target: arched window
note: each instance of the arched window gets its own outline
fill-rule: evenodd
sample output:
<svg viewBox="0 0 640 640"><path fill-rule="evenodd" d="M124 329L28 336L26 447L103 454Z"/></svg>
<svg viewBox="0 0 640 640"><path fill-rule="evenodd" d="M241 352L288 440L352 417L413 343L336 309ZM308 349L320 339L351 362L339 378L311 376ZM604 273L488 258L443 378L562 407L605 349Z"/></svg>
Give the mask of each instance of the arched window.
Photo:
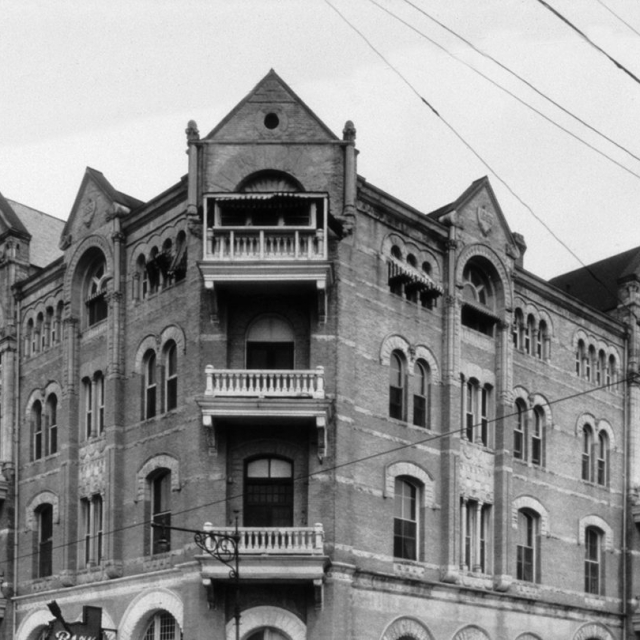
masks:
<svg viewBox="0 0 640 640"><path fill-rule="evenodd" d="M512 329L512 336L514 348L517 350L524 350L524 318L522 310L520 308L516 308L514 315L514 319Z"/></svg>
<svg viewBox="0 0 640 640"><path fill-rule="evenodd" d="M36 509L37 533L37 554L36 577L40 578L52 575L53 524L53 506L50 504L42 504Z"/></svg>
<svg viewBox="0 0 640 640"><path fill-rule="evenodd" d="M143 300L147 298L149 294L149 282L145 259L144 255L140 255L136 262L136 274L139 284L139 290L134 296Z"/></svg>
<svg viewBox="0 0 640 640"><path fill-rule="evenodd" d="M33 460L37 460L42 458L44 454L44 437L42 425L42 406L41 401L37 400L32 403L30 415L33 448L32 453Z"/></svg>
<svg viewBox="0 0 640 640"><path fill-rule="evenodd" d="M389 417L405 421L405 405L406 371L404 356L400 351L393 351L390 355L389 400Z"/></svg>
<svg viewBox="0 0 640 640"><path fill-rule="evenodd" d="M97 372L94 377L95 399L95 407L96 429L98 435L103 434L105 429L105 380L103 375L101 372Z"/></svg>
<svg viewBox="0 0 640 640"><path fill-rule="evenodd" d="M273 315L267 315L261 317L251 324L246 336L246 360L248 369L275 369L292 370L294 366L294 354L295 336L291 325L281 317Z"/></svg>
<svg viewBox="0 0 640 640"><path fill-rule="evenodd" d="M148 480L150 492L150 508L151 522L161 527L151 527L151 554L165 553L171 549L171 474L170 470L164 469L160 469L150 475Z"/></svg>
<svg viewBox="0 0 640 640"><path fill-rule="evenodd" d="M544 428L545 416L540 406L533 409L533 423L531 429L531 464L538 466L543 466L544 442Z"/></svg>
<svg viewBox="0 0 640 640"><path fill-rule="evenodd" d="M57 453L58 449L58 437L57 414L57 396L52 393L47 397L46 406L47 429L46 438L46 451L48 455Z"/></svg>
<svg viewBox="0 0 640 640"><path fill-rule="evenodd" d="M603 545L604 535L602 531L595 527L587 527L585 531L585 592L590 594L599 595L604 595L603 566Z"/></svg>
<svg viewBox="0 0 640 640"><path fill-rule="evenodd" d="M548 332L548 328L546 322L542 319L539 324L537 333L536 342L536 357L540 359L544 359L548 358L548 343L549 339Z"/></svg>
<svg viewBox="0 0 640 640"><path fill-rule="evenodd" d="M491 281L486 272L473 262L468 262L465 267L463 273L463 288L462 292L463 302L461 319L463 325L490 336L494 333L493 328L498 319L495 313L495 292Z"/></svg>
<svg viewBox="0 0 640 640"><path fill-rule="evenodd" d="M156 397L157 381L156 368L156 355L153 350L149 350L145 355L143 362L143 419L149 419L155 417L156 413Z"/></svg>
<svg viewBox="0 0 640 640"><path fill-rule="evenodd" d="M489 555L491 547L490 534L490 523L491 505L474 499L461 497L461 542L462 546L461 553L462 563L469 571L484 573L489 572Z"/></svg>
<svg viewBox="0 0 640 640"><path fill-rule="evenodd" d="M533 354L533 349L535 342L536 338L535 333L535 319L533 315L529 314L527 318L526 330L525 337L525 352L530 355Z"/></svg>
<svg viewBox="0 0 640 640"><path fill-rule="evenodd" d="M604 373L606 369L606 356L605 351L601 349L598 353L596 363L595 382L599 385L603 384L604 377Z"/></svg>
<svg viewBox="0 0 640 640"><path fill-rule="evenodd" d="M276 629L271 627L267 627L254 632L249 636L248 636L247 640L288 640L288 636L286 636L282 633Z"/></svg>
<svg viewBox="0 0 640 640"><path fill-rule="evenodd" d="M36 336L37 344L36 346L38 351L44 350L46 343L45 324L44 319L44 315L40 312L37 317L36 324Z"/></svg>
<svg viewBox="0 0 640 640"><path fill-rule="evenodd" d="M527 409L525 403L521 399L517 399L515 405L516 410L515 415L514 435L513 454L514 458L521 460L525 460L527 455L526 447L527 437Z"/></svg>
<svg viewBox="0 0 640 640"><path fill-rule="evenodd" d="M586 361L585 373L587 380L592 381L594 380L594 366L597 359L596 354L595 348L591 345L588 350Z"/></svg>
<svg viewBox="0 0 640 640"><path fill-rule="evenodd" d="M151 250L150 255L147 261L145 270L147 275L148 287L148 295L152 295L158 292L160 281L160 271L157 259L158 253L157 247L153 247Z"/></svg>
<svg viewBox="0 0 640 640"><path fill-rule="evenodd" d="M394 557L409 560L418 560L419 520L419 489L411 479L404 477L396 477L395 482L394 505Z"/></svg>
<svg viewBox="0 0 640 640"><path fill-rule="evenodd" d="M53 338L54 322L54 311L52 307L47 307L46 312L46 317L44 326L43 339L42 343L44 348L51 346L55 341Z"/></svg>
<svg viewBox="0 0 640 640"><path fill-rule="evenodd" d="M39 314L36 320L31 336L31 353L36 354L40 349L40 338L42 327L42 314Z"/></svg>
<svg viewBox="0 0 640 640"><path fill-rule="evenodd" d="M611 388L612 391L617 391L617 387L615 386L617 381L617 372L616 361L613 355L609 357L607 369L607 384L613 385Z"/></svg>
<svg viewBox="0 0 640 640"><path fill-rule="evenodd" d="M581 377L585 375L586 357L586 347L584 341L580 339L577 346L575 366L576 374Z"/></svg>
<svg viewBox="0 0 640 640"><path fill-rule="evenodd" d="M518 512L517 554L516 563L516 576L518 580L537 583L539 580L539 515L528 509L523 509Z"/></svg>
<svg viewBox="0 0 640 640"><path fill-rule="evenodd" d="M485 446L489 446L489 411L490 389L487 385L483 386L474 378L470 378L465 384L464 403L464 409L465 423L463 429L463 434L468 441L477 443Z"/></svg>
<svg viewBox="0 0 640 640"><path fill-rule="evenodd" d="M429 428L430 426L431 383L429 366L424 360L420 360L415 363L413 383L414 387L413 394L413 424L417 426Z"/></svg>
<svg viewBox="0 0 640 640"><path fill-rule="evenodd" d="M606 486L608 482L608 439L607 435L603 430L598 433L595 464L596 462L596 483L602 486Z"/></svg>
<svg viewBox="0 0 640 640"><path fill-rule="evenodd" d="M274 457L261 457L247 462L245 466L244 514L244 526L253 527L288 527L293 526L293 463L285 459Z"/></svg>
<svg viewBox="0 0 640 640"><path fill-rule="evenodd" d="M34 351L32 342L34 331L34 324L33 319L29 319L26 326L24 340L24 345L25 355L28 356L33 355Z"/></svg>
<svg viewBox="0 0 640 640"><path fill-rule="evenodd" d="M55 314L53 320L51 338L52 343L59 343L62 338L62 324L63 308L64 306L61 300L57 305L55 310Z"/></svg>
<svg viewBox="0 0 640 640"><path fill-rule="evenodd" d="M173 275L175 282L178 282L184 280L186 274L187 264L187 250L186 235L184 231L180 231L177 236L176 241L176 250L173 262L170 270Z"/></svg>
<svg viewBox="0 0 640 640"><path fill-rule="evenodd" d="M592 481L592 453L594 441L593 440L593 430L590 424L585 424L582 429L582 479L586 481Z"/></svg>
<svg viewBox="0 0 640 640"><path fill-rule="evenodd" d="M165 411L169 411L175 409L177 405L178 377L177 348L175 341L170 341L165 348L164 357L164 363L165 385L164 393L165 401Z"/></svg>
<svg viewBox="0 0 640 640"><path fill-rule="evenodd" d="M142 640L178 640L181 636L178 626L174 617L165 610L154 615L146 629Z"/></svg>
<svg viewBox="0 0 640 640"><path fill-rule="evenodd" d="M92 326L107 318L108 314L108 303L106 298L108 277L106 271L106 262L102 259L94 263L89 271L87 277L87 286L85 299L85 303L87 310L87 322L88 326Z"/></svg>

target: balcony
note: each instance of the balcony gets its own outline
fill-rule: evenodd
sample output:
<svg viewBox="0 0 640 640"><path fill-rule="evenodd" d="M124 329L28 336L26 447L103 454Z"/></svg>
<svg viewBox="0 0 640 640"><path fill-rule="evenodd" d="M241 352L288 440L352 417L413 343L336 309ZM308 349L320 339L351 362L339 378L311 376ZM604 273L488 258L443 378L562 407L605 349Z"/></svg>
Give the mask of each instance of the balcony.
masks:
<svg viewBox="0 0 640 640"><path fill-rule="evenodd" d="M269 192L265 193L205 194L204 202L203 256L199 264L206 288L214 292L219 289L249 289L259 286L264 293L265 286L273 288L286 286L290 291L292 286L298 291L317 291L320 316L324 318L326 288L330 284L331 268L328 259L327 235L328 200L325 194L315 193Z"/></svg>
<svg viewBox="0 0 640 640"><path fill-rule="evenodd" d="M216 423L221 420L240 424L258 420L263 423L276 419L280 422L297 422L303 425L313 421L318 431L318 456L323 460L328 440L326 432L331 404L325 394L324 367L320 366L311 370L261 370L217 369L210 365L205 368L206 385L204 394L195 399L202 411L203 424L210 429L210 448L217 450Z"/></svg>
<svg viewBox="0 0 640 640"><path fill-rule="evenodd" d="M324 532L321 524L317 524L313 527L280 527L276 528L240 527L238 531L240 538L238 545L239 561L239 577L241 582L258 580L274 582L306 582L313 583L317 597L321 600L321 591L324 572L328 559L324 552ZM215 559L204 554L198 557L201 565L201 576L205 585L210 587L214 581L230 581L229 567ZM205 530L218 534L233 535L236 528L217 528L205 523Z"/></svg>

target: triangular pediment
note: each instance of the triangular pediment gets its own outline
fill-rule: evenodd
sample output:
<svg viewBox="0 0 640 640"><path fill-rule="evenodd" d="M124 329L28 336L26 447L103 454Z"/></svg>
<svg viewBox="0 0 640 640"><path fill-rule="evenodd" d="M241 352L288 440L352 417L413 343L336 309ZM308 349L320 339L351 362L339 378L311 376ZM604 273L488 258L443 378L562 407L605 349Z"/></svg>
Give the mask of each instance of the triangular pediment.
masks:
<svg viewBox="0 0 640 640"><path fill-rule="evenodd" d="M62 248L93 233L107 222L108 215L114 212L116 205L131 209L142 204L140 201L119 192L112 186L102 173L94 169L87 167L86 171L69 216L62 233L60 243Z"/></svg>
<svg viewBox="0 0 640 640"><path fill-rule="evenodd" d="M275 71L271 70L239 104L206 136L206 140L225 142L268 141L280 140L285 141L334 141L338 139L331 131L278 75Z"/></svg>
<svg viewBox="0 0 640 640"><path fill-rule="evenodd" d="M25 226L16 213L10 202L0 193L0 236L10 231L25 237L31 237Z"/></svg>

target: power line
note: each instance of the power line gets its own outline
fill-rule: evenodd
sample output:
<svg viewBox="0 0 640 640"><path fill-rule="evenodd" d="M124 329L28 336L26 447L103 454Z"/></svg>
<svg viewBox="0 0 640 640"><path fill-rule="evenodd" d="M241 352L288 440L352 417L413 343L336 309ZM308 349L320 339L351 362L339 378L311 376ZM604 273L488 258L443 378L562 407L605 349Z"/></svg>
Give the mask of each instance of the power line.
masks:
<svg viewBox="0 0 640 640"><path fill-rule="evenodd" d="M493 85L562 131L608 160L633 176L640 179L640 175L591 144L576 134L567 129L491 78L465 61L459 58L450 52L444 47L414 26L390 11L375 0L368 0L373 4L427 40L460 63L467 67ZM615 145L620 146L612 140L605 136L595 129L592 129L597 133ZM640 157L638 157L623 147L620 148L639 161ZM576 119L581 120L572 114L569 114ZM368 40L367 43L372 46Z"/></svg>
<svg viewBox="0 0 640 640"><path fill-rule="evenodd" d="M540 96L593 132L640 162L640 157L599 130L566 108L537 88L537 87L494 57L478 48L471 42L415 4L410 0L402 0L427 18L442 28L462 41L480 55L493 62L505 71L523 83ZM369 0L380 8L402 22L407 26L417 31L413 26L403 21L397 16L373 0ZM447 51L461 63L466 64L463 60L461 60ZM474 68L469 65L472 70L481 73ZM563 131L573 135L565 129L561 127ZM586 145L595 150L599 151L590 145ZM609 156L605 155L609 160ZM558 127L557 123L553 122Z"/></svg>
<svg viewBox="0 0 640 640"><path fill-rule="evenodd" d="M454 435L462 431L462 428L457 428L437 434L432 434L416 441L403 444L386 450L343 462L317 471L292 478L292 482L302 482L314 477L323 475L336 470L378 458L429 443L442 438ZM538 406L550 406L591 394L597 391L625 384L631 377L616 381L571 394L555 400L548 401ZM172 513L172 517L181 515L243 498L246 493L241 493L194 506ZM103 537L110 536L137 528L150 526L152 521L148 520L124 526L104 532ZM76 545L80 545L85 541L84 537L52 547L52 552ZM519 415L517 411L506 415L487 420L485 424L494 424ZM38 553L34 551L16 556L16 561L34 557ZM227 482L226 477L210 482ZM475 423L472 428L480 427L483 423Z"/></svg>
<svg viewBox="0 0 640 640"><path fill-rule="evenodd" d="M640 84L640 79L623 65L610 55L603 49L595 43L583 32L578 28L569 20L544 0L536 0L577 33L594 48L610 60L614 65L632 78L636 83Z"/></svg>
<svg viewBox="0 0 640 640"><path fill-rule="evenodd" d="M611 9L601 0L596 0L599 4L626 26L633 32L640 37L640 33L632 26L616 13Z"/></svg>

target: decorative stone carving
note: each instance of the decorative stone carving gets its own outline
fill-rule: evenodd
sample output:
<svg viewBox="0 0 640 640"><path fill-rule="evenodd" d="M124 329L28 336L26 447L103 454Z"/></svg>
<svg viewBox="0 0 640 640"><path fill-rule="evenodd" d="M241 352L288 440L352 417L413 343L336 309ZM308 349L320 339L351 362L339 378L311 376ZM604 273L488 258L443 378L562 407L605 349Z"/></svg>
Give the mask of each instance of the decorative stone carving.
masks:
<svg viewBox="0 0 640 640"><path fill-rule="evenodd" d="M478 224L482 233L486 237L490 234L492 230L495 223L495 216L493 212L488 208L483 206L479 206L476 211L477 215Z"/></svg>
<svg viewBox="0 0 640 640"><path fill-rule="evenodd" d="M494 469L494 456L490 453L483 450L462 440L461 445L460 468L460 480L461 494L465 497L492 504L494 500L494 489L493 485Z"/></svg>

